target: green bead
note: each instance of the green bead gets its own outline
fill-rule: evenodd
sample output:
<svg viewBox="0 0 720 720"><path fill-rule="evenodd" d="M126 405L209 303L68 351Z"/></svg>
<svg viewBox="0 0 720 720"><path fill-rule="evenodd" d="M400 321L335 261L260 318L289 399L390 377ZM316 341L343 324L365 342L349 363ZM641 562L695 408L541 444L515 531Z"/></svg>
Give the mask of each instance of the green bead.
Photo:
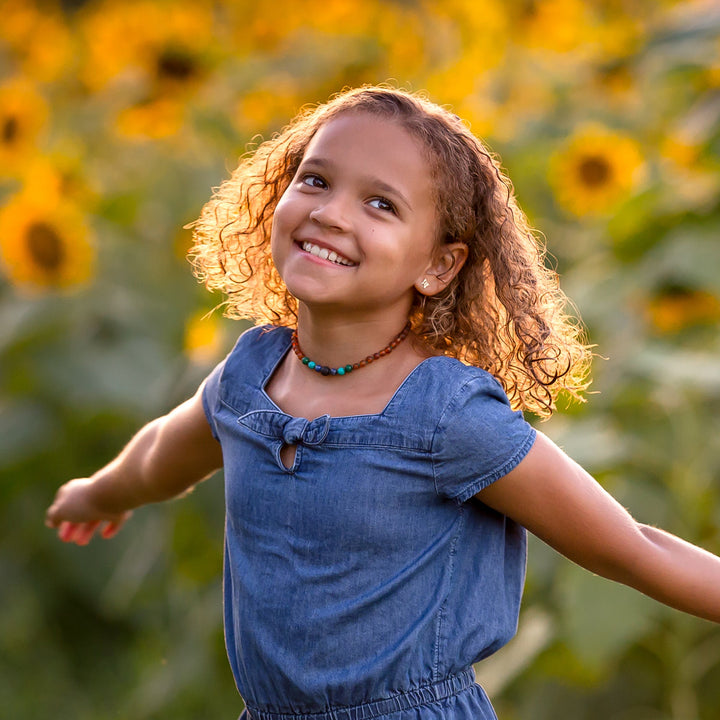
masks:
<svg viewBox="0 0 720 720"><path fill-rule="evenodd" d="M304 365L308 365L310 361L308 357L303 357L301 361Z"/></svg>
<svg viewBox="0 0 720 720"><path fill-rule="evenodd" d="M346 373L348 373L352 372L353 368L354 367L350 364L347 364L344 369Z"/></svg>
<svg viewBox="0 0 720 720"><path fill-rule="evenodd" d="M310 369L314 369L316 367L316 363L313 361L309 360L308 362L308 366Z"/></svg>
<svg viewBox="0 0 720 720"><path fill-rule="evenodd" d="M336 369L338 370L336 371L337 375L344 375L345 373L345 368L341 367Z"/></svg>

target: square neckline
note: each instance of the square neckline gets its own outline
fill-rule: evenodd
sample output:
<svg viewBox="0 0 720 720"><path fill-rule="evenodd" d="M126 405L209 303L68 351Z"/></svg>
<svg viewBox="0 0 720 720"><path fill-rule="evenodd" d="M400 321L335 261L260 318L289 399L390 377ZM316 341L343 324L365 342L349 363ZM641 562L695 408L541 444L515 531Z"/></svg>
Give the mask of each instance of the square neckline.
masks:
<svg viewBox="0 0 720 720"><path fill-rule="evenodd" d="M332 421L367 419L378 418L385 416L393 405L396 399L423 365L432 360L440 358L450 359L442 355L436 355L421 360L406 376L393 393L381 411L377 413L371 413L344 415L331 415L327 413L319 415L315 418L301 418L311 422L316 418L327 417ZM282 346L278 357L263 376L259 389L260 393L273 408L284 415L294 419L298 417L286 412L276 404L267 392L267 386L275 373L291 349L291 328L281 327L285 333L290 332L290 336L287 339L287 347Z"/></svg>

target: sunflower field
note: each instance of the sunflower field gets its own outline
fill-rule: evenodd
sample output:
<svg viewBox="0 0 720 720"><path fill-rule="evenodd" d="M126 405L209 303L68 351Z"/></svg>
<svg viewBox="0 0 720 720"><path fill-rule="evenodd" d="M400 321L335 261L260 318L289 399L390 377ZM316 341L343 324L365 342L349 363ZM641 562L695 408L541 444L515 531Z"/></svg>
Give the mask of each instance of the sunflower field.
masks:
<svg viewBox="0 0 720 720"><path fill-rule="evenodd" d="M139 510L116 539L82 548L63 545L43 524L44 510L63 481L88 475L115 455L138 427L188 397L245 326L212 311L222 302L199 287L186 260L190 222L248 147L282 127L304 104L323 101L344 86L382 82L426 93L465 119L501 157L533 226L546 238L550 256L595 345L594 380L586 404L569 404L541 426L635 515L720 554L720 66L720 6L711 0L351 0L249 2L245 0L3 0L0 4L0 485L0 693L3 717L19 720L145 718L235 718L242 709L225 657L221 625L222 483L216 476L186 498ZM673 611L580 569L533 540L519 637L476 669L502 720L716 720L720 711L720 628Z"/></svg>

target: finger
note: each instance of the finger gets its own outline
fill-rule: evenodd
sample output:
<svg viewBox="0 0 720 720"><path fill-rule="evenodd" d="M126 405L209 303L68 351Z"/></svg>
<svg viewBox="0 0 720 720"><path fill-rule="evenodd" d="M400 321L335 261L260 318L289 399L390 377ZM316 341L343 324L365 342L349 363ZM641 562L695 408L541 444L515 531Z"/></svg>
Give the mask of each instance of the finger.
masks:
<svg viewBox="0 0 720 720"><path fill-rule="evenodd" d="M128 519L132 518L133 512L131 511L126 511L116 520L107 522L101 532L101 536L105 539L109 539L115 536L124 525Z"/></svg>
<svg viewBox="0 0 720 720"><path fill-rule="evenodd" d="M83 523L79 525L74 534L73 540L77 545L81 545L83 546L88 544L100 523L99 520L95 522Z"/></svg>
<svg viewBox="0 0 720 720"><path fill-rule="evenodd" d="M109 539L115 536L119 531L124 523L124 520L120 521L114 522L107 522L104 526L101 532L101 537L104 539Z"/></svg>
<svg viewBox="0 0 720 720"><path fill-rule="evenodd" d="M62 521L59 526L58 535L61 541L66 542L71 542L76 529L76 524L66 521Z"/></svg>
<svg viewBox="0 0 720 720"><path fill-rule="evenodd" d="M61 524L59 520L56 519L54 509L54 504L46 511L45 520L45 525L50 528L57 528Z"/></svg>
<svg viewBox="0 0 720 720"><path fill-rule="evenodd" d="M89 523L65 522L61 524L59 533L60 538L63 542L81 544L86 544L88 543L83 541ZM87 540L89 543L89 536Z"/></svg>

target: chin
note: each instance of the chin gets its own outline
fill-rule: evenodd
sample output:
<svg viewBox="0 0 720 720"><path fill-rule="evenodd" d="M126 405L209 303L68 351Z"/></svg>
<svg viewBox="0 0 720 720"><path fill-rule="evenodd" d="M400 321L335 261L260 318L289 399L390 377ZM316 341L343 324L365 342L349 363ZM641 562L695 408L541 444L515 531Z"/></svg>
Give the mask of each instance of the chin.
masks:
<svg viewBox="0 0 720 720"><path fill-rule="evenodd" d="M328 294L325 288L318 288L315 283L308 283L300 281L296 282L286 282L286 286L291 295L299 302L311 307L323 307L336 304L337 300Z"/></svg>

